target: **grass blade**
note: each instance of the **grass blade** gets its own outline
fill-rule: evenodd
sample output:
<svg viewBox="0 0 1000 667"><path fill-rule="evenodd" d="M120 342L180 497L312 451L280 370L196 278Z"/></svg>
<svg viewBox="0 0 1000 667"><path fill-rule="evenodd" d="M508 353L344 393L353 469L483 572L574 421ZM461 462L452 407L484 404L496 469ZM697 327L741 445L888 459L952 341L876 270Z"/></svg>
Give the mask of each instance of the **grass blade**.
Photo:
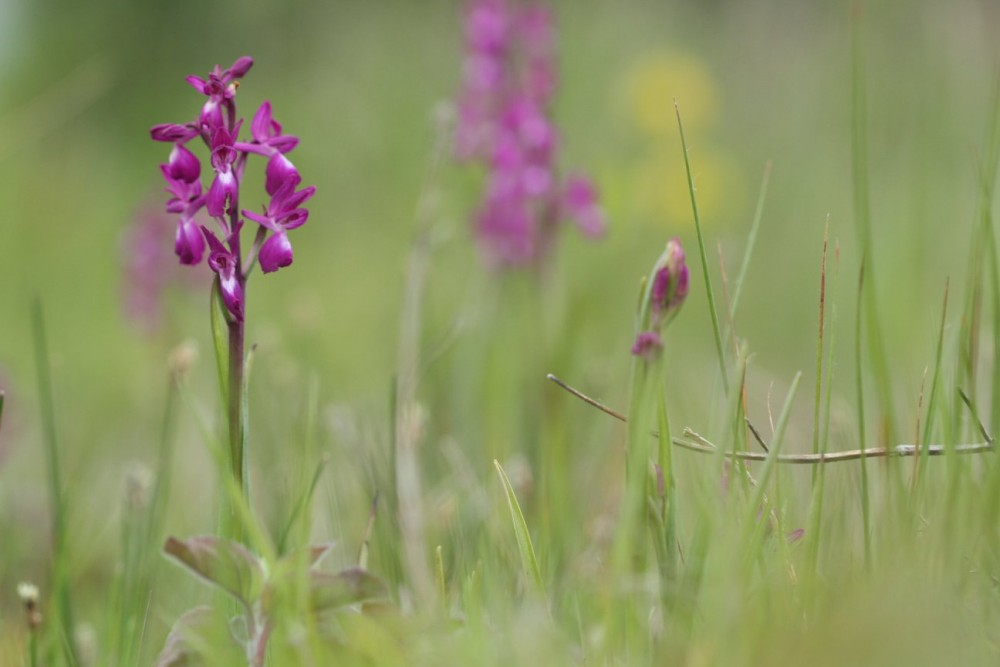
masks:
<svg viewBox="0 0 1000 667"><path fill-rule="evenodd" d="M754 216L748 236L740 270L734 283L732 300L730 306L731 317L735 317L736 312L742 288L749 265L762 218L764 205L769 184L772 166L769 160L765 166Z"/></svg>
<svg viewBox="0 0 1000 667"><path fill-rule="evenodd" d="M494 459L494 465L504 489L519 551L523 571L533 583L539 593L545 594L544 586L530 534L521 509L510 481L499 462Z"/></svg>
<svg viewBox="0 0 1000 667"><path fill-rule="evenodd" d="M745 522L746 530L743 543L746 547L746 562L749 567L759 556L758 548L768 524L766 511L762 511L767 486L773 473L780 454L784 437L801 376L799 371L792 381L775 428L775 433L765 463L758 476L751 502L747 509L748 513Z"/></svg>
<svg viewBox="0 0 1000 667"><path fill-rule="evenodd" d="M33 305L32 318L36 368L39 392L39 401L48 465L53 537L53 587L55 595L55 604L67 660L72 666L79 663L74 638L74 622L66 559L66 523L55 414L50 367L50 361L44 323L43 311L40 299L36 299Z"/></svg>
<svg viewBox="0 0 1000 667"><path fill-rule="evenodd" d="M883 342L876 297L871 225L871 212L868 169L866 94L862 26L859 7L855 7L855 13L851 22L852 108L851 122L852 136L852 168L855 216L859 240L862 250L862 260L867 274L863 292L866 311L870 359L885 423L886 444L893 442L896 436L895 421L886 351Z"/></svg>
<svg viewBox="0 0 1000 667"><path fill-rule="evenodd" d="M866 449L866 435L863 364L862 356L863 288L865 273L865 267L863 262L859 274L856 302L855 325L855 371L858 429L858 445L862 452ZM859 460L860 465L861 505L864 552L866 567L871 567L871 546L870 501L867 468L867 457L861 456Z"/></svg>
<svg viewBox="0 0 1000 667"><path fill-rule="evenodd" d="M943 354L944 335L947 313L950 281L946 281L944 293L941 317L936 348L935 363L927 409L925 424L921 445L922 453L915 458L913 484L915 490L919 483L921 470L928 455L930 447L938 390L938 386L940 382L941 363Z"/></svg>
<svg viewBox="0 0 1000 667"><path fill-rule="evenodd" d="M724 389L728 394L729 388L722 339L714 294L708 268L707 255L700 220L695 191L695 187L689 160L688 150L678 103L675 98L674 103L684 159L686 174L696 231L708 302L719 365Z"/></svg>

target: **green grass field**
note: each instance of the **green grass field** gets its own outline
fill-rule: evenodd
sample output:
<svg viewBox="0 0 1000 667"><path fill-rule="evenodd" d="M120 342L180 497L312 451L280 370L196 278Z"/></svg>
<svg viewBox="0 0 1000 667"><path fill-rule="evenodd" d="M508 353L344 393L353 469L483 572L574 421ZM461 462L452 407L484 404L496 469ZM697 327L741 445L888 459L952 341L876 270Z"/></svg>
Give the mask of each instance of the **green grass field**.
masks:
<svg viewBox="0 0 1000 667"><path fill-rule="evenodd" d="M1000 12L993 2L554 2L559 77L552 113L560 133L560 167L589 172L598 188L609 231L597 242L566 228L541 270L492 271L482 264L470 221L486 182L480 166L455 163L449 146L463 56L461 2L163 3L0 2L0 389L0 665L154 665L173 624L187 610L207 603L216 609L199 661L170 664L248 664L238 643L252 635L232 598L199 580L162 552L168 536L224 535L241 539L249 552L225 549L215 572L270 614L267 665L987 665L1000 661L1000 466L991 444L1000 420L1000 276L994 191L1000 159ZM252 274L247 294L249 504L228 473L226 404L220 396L210 315L209 270L174 265L170 224L163 237L168 264L159 320L139 322L123 310L127 230L166 201L158 167L169 151L148 139L151 125L189 118L202 101L183 79L248 53L256 63L238 91L243 117L269 98L286 129L300 138L294 163L316 191L308 224L292 233L296 261L275 274ZM664 332L662 357L648 367L631 354L641 282L673 236L683 243L691 276L687 301ZM548 373L633 419L626 426L560 388ZM30 616L17 594L21 581L37 585L39 618ZM249 177L247 209L266 203L257 172ZM818 464L819 455L860 449L870 455ZM309 544L331 545L314 569L306 553ZM650 459L669 471L658 490ZM316 573L327 602L309 597Z"/></svg>

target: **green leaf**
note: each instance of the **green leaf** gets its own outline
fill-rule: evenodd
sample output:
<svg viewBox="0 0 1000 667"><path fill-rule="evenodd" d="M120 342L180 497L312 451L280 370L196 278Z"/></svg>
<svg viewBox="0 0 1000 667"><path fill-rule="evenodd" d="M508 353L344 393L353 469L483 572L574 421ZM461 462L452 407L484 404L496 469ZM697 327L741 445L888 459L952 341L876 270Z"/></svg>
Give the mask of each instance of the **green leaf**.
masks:
<svg viewBox="0 0 1000 667"><path fill-rule="evenodd" d="M248 606L259 597L264 587L266 576L263 565L257 557L240 544L213 536L196 536L185 540L169 537L164 545L164 551L190 570L208 582L224 590L237 598Z"/></svg>
<svg viewBox="0 0 1000 667"><path fill-rule="evenodd" d="M494 459L494 464L505 491L506 496L524 572L533 582L539 592L544 594L544 586L530 535L524 517L509 479L498 461Z"/></svg>
<svg viewBox="0 0 1000 667"><path fill-rule="evenodd" d="M244 659L239 647L232 640L227 624L210 606L200 606L186 612L175 622L155 663L155 667L197 667L221 664L240 664Z"/></svg>
<svg viewBox="0 0 1000 667"><path fill-rule="evenodd" d="M337 573L310 571L310 593L311 605L314 611L325 611L363 602L388 598L388 590L386 585L381 579L361 568L349 568Z"/></svg>

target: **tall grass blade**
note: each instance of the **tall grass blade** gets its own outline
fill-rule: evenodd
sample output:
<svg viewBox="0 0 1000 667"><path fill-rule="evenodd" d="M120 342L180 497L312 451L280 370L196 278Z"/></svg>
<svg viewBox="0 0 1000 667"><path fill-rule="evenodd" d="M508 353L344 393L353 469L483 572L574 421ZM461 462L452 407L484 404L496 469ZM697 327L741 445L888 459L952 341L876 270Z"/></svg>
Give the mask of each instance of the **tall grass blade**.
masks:
<svg viewBox="0 0 1000 667"><path fill-rule="evenodd" d="M674 470L669 418L666 406L665 386L661 383L659 389L657 404L658 414L658 455L659 475L657 491L660 517L659 534L653 534L657 544L657 552L660 563L660 586L665 608L671 608L673 604L673 597L677 576L677 558L678 548L676 532L676 500Z"/></svg>
<svg viewBox="0 0 1000 667"><path fill-rule="evenodd" d="M32 322L42 426L45 441L52 520L53 557L52 562L54 599L66 660L72 665L79 664L79 659L74 638L75 628L71 592L68 579L68 569L66 545L66 522L56 422L50 367L50 362L41 300L35 299L32 310Z"/></svg>
<svg viewBox="0 0 1000 667"><path fill-rule="evenodd" d="M749 564L755 561L759 555L760 544L768 524L767 518L767 508L763 507L766 489L773 474L779 457L792 408L802 374L798 371L793 379L775 427L775 433L763 467L757 477L757 483L747 509L744 537L742 543L745 547L745 562Z"/></svg>
<svg viewBox="0 0 1000 667"><path fill-rule="evenodd" d="M742 289L749 266L761 222L771 174L772 165L769 160L765 166L753 219L747 240L741 267L733 286L733 293L730 308L731 317L735 317Z"/></svg>
<svg viewBox="0 0 1000 667"><path fill-rule="evenodd" d="M936 347L935 360L927 409L921 445L921 455L917 457L914 466L914 489L920 484L920 475L929 453L932 439L935 412L940 381L941 365L943 354L945 325L946 323L950 281L946 280L943 301L941 316Z"/></svg>
<svg viewBox="0 0 1000 667"><path fill-rule="evenodd" d="M684 160L688 187L697 237L702 268L716 349L724 391L729 392L729 382L727 374L723 345L714 293L708 267L707 255L697 203L696 190L690 165L689 154L678 102L675 98L674 103Z"/></svg>
<svg viewBox="0 0 1000 667"><path fill-rule="evenodd" d="M862 24L859 7L855 5L851 28L851 51L852 113L851 118L852 140L852 174L854 198L854 210L863 262L867 276L864 282L864 293L871 364L881 405L886 443L895 442L896 431L889 370L877 305L871 222L870 187L868 171L867 126L867 101Z"/></svg>
<svg viewBox="0 0 1000 667"><path fill-rule="evenodd" d="M820 420L822 396L822 373L823 347L825 323L826 277L827 257L829 226L829 216L825 225L821 260L818 329L816 355L814 408L813 421L812 450L814 454L819 452L820 440ZM815 484L816 471L814 468L813 483Z"/></svg>
<svg viewBox="0 0 1000 667"><path fill-rule="evenodd" d="M536 588L537 592L544 596L545 590L543 581L530 534L521 509L513 488L499 461L494 460L494 464L504 490L512 522L522 566L524 573Z"/></svg>
<svg viewBox="0 0 1000 667"><path fill-rule="evenodd" d="M862 330L863 316L863 287L865 276L865 266L863 261L859 273L856 300L855 325L855 371L858 430L858 445L862 453L866 448L866 433L865 410ZM862 525L864 552L866 567L871 568L871 526L870 522L871 510L867 469L867 457L863 455L859 458L860 476Z"/></svg>
<svg viewBox="0 0 1000 667"><path fill-rule="evenodd" d="M279 537L276 547L279 556L284 555L288 550L288 542L292 529L306 508L311 502L327 462L325 457L319 461L314 470L309 483L299 497Z"/></svg>
<svg viewBox="0 0 1000 667"><path fill-rule="evenodd" d="M824 456L829 452L829 436L834 373L835 338L837 317L836 290L837 279L839 275L839 246L835 249L833 269L830 278L830 286L828 291L832 298L830 305L830 315L828 329L826 376L825 398L823 402L823 423L820 437L818 453ZM826 477L826 462L822 461L814 470L812 503L809 529L806 534L810 546L810 572L817 571L823 524ZM824 266L826 253L824 249Z"/></svg>

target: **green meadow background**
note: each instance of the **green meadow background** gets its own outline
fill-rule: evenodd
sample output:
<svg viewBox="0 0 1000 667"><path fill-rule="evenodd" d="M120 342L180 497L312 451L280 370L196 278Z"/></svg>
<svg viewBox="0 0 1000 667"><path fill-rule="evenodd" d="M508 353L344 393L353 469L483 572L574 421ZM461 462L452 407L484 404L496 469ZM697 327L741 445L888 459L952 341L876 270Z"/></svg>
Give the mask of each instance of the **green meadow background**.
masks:
<svg viewBox="0 0 1000 667"><path fill-rule="evenodd" d="M165 201L158 167L168 150L148 139L150 125L193 119L202 101L183 79L248 54L256 59L236 98L246 118L267 98L285 129L302 140L292 156L306 183L318 186L307 225L293 232L294 266L249 282L247 339L257 345L250 388L251 473L258 516L277 532L321 455L327 462L315 500L314 539L338 541L343 564L355 559L375 491L382 495L369 568L389 581L403 616L413 606L392 514L392 406L411 249L423 228L433 237L417 332L404 333L418 349L419 456L428 560L442 544L454 614L463 615L463 586L474 569L485 570L494 631L438 643L413 637L399 644L426 664L581 664L600 626L592 598L624 481L624 428L545 381L550 372L619 409L626 407L637 285L670 236L683 240L692 271L691 294L665 339L671 423L724 442L728 428L674 111L675 97L683 114L713 281L720 301L740 267L766 164L772 170L761 225L735 317L735 329L752 354L746 378L747 414L768 433L796 371L804 371L785 442L786 453L810 450L823 225L829 223L828 339L835 346L830 401L830 449L858 447L853 332L860 253L854 217L851 160L851 30L864 43L872 233L878 313L886 344L899 442L916 442L934 362L946 280L953 300L945 325L946 365L953 365L980 190L977 163L984 157L998 78L1000 5L987 1L872 1L854 9L846 2L555 2L560 84L553 112L560 129L560 165L592 174L610 224L606 239L590 242L566 225L545 276L491 273L481 264L469 223L484 181L480 166L454 164L441 138L462 69L462 4L448 2L168 2L0 0L0 383L7 394L0 443L0 665L23 665L24 624L15 589L20 580L49 583L50 515L30 313L35 298L44 308L68 511L70 580L84 639L99 657L120 548L119 527L127 480L143 468L154 474L171 351L183 344L196 350L179 411L165 531L184 536L216 530L216 475L199 419L220 428L205 273L177 270L164 294L162 320L151 330L124 312L126 229ZM896 547L881 523L876 574L863 578L855 463L830 470L829 527L816 570L797 573L818 600L805 621L794 594L770 598L771 573L737 596L720 583L698 610L695 637L673 657L681 664L990 664L997 659L998 581L972 555L922 559L946 539L977 545L971 520L950 539L930 519ZM522 606L516 547L493 459L502 461L522 501L552 600L552 622L536 622L537 610ZM142 658L151 661L176 614L206 598L205 588L174 566L162 567L150 611ZM786 470L785 526L806 527L810 506L810 470ZM679 494L684 505L685 472L712 465L705 456L678 453ZM879 410L870 377L867 386L869 446L879 445ZM987 324L981 373L995 374ZM987 454L968 468L970 478L998 464ZM942 502L932 485L923 500L931 517ZM613 664L662 664L638 653ZM303 432L312 404L318 410L314 435ZM257 208L260 190L246 189L242 204ZM876 486L885 478L877 461L868 465Z"/></svg>

